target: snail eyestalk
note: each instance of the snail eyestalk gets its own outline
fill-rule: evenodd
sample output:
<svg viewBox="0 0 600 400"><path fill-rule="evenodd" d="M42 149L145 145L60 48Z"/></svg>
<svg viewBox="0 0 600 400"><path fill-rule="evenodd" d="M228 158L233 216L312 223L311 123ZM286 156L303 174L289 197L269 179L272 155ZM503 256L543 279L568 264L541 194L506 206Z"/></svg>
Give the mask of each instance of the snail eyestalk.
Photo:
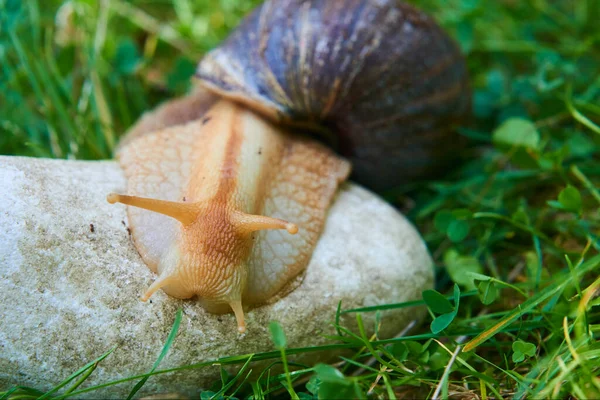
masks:
<svg viewBox="0 0 600 400"><path fill-rule="evenodd" d="M122 195L114 193L110 193L107 197L107 201L112 204L118 202L120 203L145 209L169 216L179 221L185 225L193 223L197 218L199 210L195 204L176 202L140 197L136 196Z"/></svg>
<svg viewBox="0 0 600 400"><path fill-rule="evenodd" d="M251 233L255 231L270 229L284 229L291 234L295 234L298 232L298 228L296 224L280 219L259 215L253 215L240 212L232 213L231 220L232 224L236 226L241 231L247 233Z"/></svg>

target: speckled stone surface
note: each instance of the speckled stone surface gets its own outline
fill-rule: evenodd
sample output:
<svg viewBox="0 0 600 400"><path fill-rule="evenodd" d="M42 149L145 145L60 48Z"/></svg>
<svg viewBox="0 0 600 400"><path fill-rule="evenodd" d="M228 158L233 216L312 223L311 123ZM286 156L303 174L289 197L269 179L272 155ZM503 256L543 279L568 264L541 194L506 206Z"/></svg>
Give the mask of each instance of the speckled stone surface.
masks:
<svg viewBox="0 0 600 400"><path fill-rule="evenodd" d="M192 300L183 301L170 298L161 292L155 293L151 302L143 303L138 298L156 277L143 263L128 236L125 207L109 205L104 198L109 191L125 192L126 182L116 162L85 162L6 157L0 157L0 325L0 391L16 385L24 385L47 390L93 359L115 346L116 350L102 362L81 388L104 383L146 372L152 367L172 326L177 308L183 307L183 317L178 334L167 356L160 365L161 369L197 363L227 356L274 350L268 331L269 321L278 320L285 330L290 348L327 344L322 335L334 333L331 326L339 300L345 309L420 298L421 291L433 286L432 261L419 235L410 223L379 198L356 185L346 184L340 190L330 211L323 234L298 288L277 302L246 313L247 333L242 337L236 332L234 315L210 315ZM151 377L139 394L176 392L194 395L219 376L219 366L203 368ZM414 319L422 315L423 309L401 309L383 313L380 337L392 337ZM125 396L137 381L132 381L85 394L90 397L117 398ZM335 353L302 355L301 362L311 363L333 357ZM342 317L343 324L355 330L354 314ZM375 314L363 314L366 326L373 327Z"/></svg>

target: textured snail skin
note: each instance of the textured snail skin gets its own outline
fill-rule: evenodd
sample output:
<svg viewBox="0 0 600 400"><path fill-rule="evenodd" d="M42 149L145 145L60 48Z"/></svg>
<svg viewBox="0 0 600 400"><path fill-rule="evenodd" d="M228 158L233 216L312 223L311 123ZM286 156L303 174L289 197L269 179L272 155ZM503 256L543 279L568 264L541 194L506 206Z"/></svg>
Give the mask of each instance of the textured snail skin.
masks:
<svg viewBox="0 0 600 400"><path fill-rule="evenodd" d="M111 203L121 202L128 205L128 220L134 242L144 261L159 276L141 298L145 301L159 289L176 298L198 297L201 305L211 313L235 312L240 333L245 331L243 306L259 305L269 301L307 266L323 227L327 211L338 186L350 173L349 163L318 142L293 135L244 107L227 100L216 101L201 90L191 95L171 102L141 119L131 131L119 149L118 160L127 178L129 195L110 194L107 199ZM197 119L198 108L207 107Z"/></svg>
<svg viewBox="0 0 600 400"><path fill-rule="evenodd" d="M470 108L469 83L464 60L455 44L430 17L410 6L394 0L275 0L266 2L255 10L224 43L201 60L196 75L203 85L219 95L237 100L277 121L315 123L331 128L336 136L333 144L342 155L351 161L355 180L374 189L386 189L445 168L456 156L463 144L453 132L468 116Z"/></svg>

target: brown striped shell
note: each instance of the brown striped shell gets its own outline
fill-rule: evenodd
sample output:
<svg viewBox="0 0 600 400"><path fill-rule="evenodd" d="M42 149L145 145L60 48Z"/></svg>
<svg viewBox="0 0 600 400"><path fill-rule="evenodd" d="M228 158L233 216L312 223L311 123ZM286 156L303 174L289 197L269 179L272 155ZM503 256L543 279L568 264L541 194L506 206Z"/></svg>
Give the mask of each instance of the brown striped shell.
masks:
<svg viewBox="0 0 600 400"><path fill-rule="evenodd" d="M460 151L461 146L454 129L468 118L470 107L470 91L465 62L456 45L431 18L413 7L395 0L269 0L256 9L222 45L208 54L199 64L196 74L202 85L225 97L237 100L277 121L325 127L335 135L334 144L339 152L353 163L354 179L374 189L384 189L428 175L445 167Z"/></svg>

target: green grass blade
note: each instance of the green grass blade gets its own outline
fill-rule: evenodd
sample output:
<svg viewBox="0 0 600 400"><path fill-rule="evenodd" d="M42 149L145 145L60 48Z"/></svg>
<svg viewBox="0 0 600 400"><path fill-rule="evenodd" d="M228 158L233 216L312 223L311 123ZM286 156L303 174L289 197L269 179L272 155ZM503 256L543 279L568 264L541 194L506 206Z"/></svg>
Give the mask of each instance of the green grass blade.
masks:
<svg viewBox="0 0 600 400"><path fill-rule="evenodd" d="M233 386L249 367L252 360L252 357L248 357L247 361L245 362L234 378L230 380L227 384L223 385L223 387L210 398L213 399L217 399Z"/></svg>
<svg viewBox="0 0 600 400"><path fill-rule="evenodd" d="M160 354L149 373L144 376L133 388L126 399L128 400L132 399L135 394L139 391L149 378L156 369L168 352L175 338L179 328L181 322L183 310L179 308L176 314L174 322L171 330Z"/></svg>
<svg viewBox="0 0 600 400"><path fill-rule="evenodd" d="M52 394L56 392L69 383L74 379L81 375L85 373L88 369L93 368L111 354L116 348L115 346L105 353L101 355L101 356L90 362L67 378L52 389L41 396L37 399L40 400L50 398Z"/></svg>
<svg viewBox="0 0 600 400"><path fill-rule="evenodd" d="M576 269L574 274L566 274L556 277L556 282L543 289L531 298L523 303L517 308L490 328L486 330L467 343L463 349L463 353L471 351L482 343L486 341L524 314L560 292L568 285L572 284L574 278L578 278L582 275L596 268L600 262L600 255L596 255Z"/></svg>
<svg viewBox="0 0 600 400"><path fill-rule="evenodd" d="M17 398L17 397L25 399L38 399L44 393L36 389L23 386L16 386L5 392L0 392L0 400L11 400Z"/></svg>
<svg viewBox="0 0 600 400"><path fill-rule="evenodd" d="M427 305L423 300L415 300L399 303L394 303L375 306L371 306L351 309L341 311L341 314L364 312L371 312L384 310L397 309L418 306ZM474 296L478 294L477 290L472 290L461 294L460 298L464 298ZM454 299L454 295L448 295L444 297L450 300Z"/></svg>

